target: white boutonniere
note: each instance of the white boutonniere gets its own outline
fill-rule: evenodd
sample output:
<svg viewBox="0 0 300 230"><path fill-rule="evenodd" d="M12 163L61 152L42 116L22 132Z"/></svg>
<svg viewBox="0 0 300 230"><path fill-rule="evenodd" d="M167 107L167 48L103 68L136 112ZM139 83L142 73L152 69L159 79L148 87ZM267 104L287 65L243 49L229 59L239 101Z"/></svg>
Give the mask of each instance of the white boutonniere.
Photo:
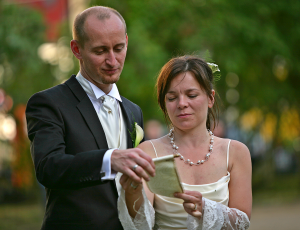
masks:
<svg viewBox="0 0 300 230"><path fill-rule="evenodd" d="M138 146L140 142L143 138L144 136L144 132L142 128L136 123L138 122L134 122L132 129L132 132L129 131L131 138L134 148Z"/></svg>

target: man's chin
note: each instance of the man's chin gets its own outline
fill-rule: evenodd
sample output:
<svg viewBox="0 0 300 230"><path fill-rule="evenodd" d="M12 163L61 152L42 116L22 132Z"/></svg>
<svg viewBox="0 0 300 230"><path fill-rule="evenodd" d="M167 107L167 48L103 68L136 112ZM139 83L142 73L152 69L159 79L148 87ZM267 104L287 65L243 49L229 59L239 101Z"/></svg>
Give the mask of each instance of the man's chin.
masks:
<svg viewBox="0 0 300 230"><path fill-rule="evenodd" d="M108 76L104 79L102 80L103 84L113 84L117 82L118 82L118 81L120 77L119 75L117 76Z"/></svg>

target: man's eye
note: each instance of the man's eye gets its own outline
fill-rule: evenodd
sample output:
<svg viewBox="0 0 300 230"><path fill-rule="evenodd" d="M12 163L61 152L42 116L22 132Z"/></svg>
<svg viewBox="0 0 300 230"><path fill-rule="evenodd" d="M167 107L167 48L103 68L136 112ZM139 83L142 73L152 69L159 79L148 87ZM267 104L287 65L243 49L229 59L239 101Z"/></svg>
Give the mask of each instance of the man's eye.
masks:
<svg viewBox="0 0 300 230"><path fill-rule="evenodd" d="M196 95L190 95L187 97L192 98L194 98L198 96Z"/></svg>
<svg viewBox="0 0 300 230"><path fill-rule="evenodd" d="M97 55L100 55L104 53L104 51L102 50L100 51L95 51L96 56Z"/></svg>
<svg viewBox="0 0 300 230"><path fill-rule="evenodd" d="M115 48L116 53L117 52L121 52L122 51L124 47L117 47L119 48Z"/></svg>

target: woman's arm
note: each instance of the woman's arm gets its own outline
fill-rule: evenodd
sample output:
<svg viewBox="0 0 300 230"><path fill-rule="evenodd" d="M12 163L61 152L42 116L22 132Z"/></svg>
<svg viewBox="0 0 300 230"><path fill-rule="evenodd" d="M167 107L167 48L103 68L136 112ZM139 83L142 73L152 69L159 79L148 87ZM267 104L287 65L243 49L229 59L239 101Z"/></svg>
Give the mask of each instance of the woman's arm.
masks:
<svg viewBox="0 0 300 230"><path fill-rule="evenodd" d="M251 157L248 148L243 144L237 141L232 141L230 147L229 170L231 174L231 177L229 185L229 203L228 207L219 203L202 197L202 196L199 192L191 191L185 191L185 193L177 194L177 197L184 200L184 208L189 215L187 223L189 229L201 230L204 229L223 230L248 229L250 224L250 219L252 206L251 171ZM198 209L194 210L196 203ZM201 212L202 216L198 214Z"/></svg>
<svg viewBox="0 0 300 230"><path fill-rule="evenodd" d="M131 180L128 176L124 175L123 174L120 180L120 183L125 191L125 195L126 203L128 210L129 213L132 218L134 218L141 205L143 204L144 200L142 194L142 188L144 187L145 192L149 201L153 207L154 198L154 194L149 190L145 181L143 179L143 184L137 184ZM151 144L148 142L144 142L137 146L152 157L152 152L153 148Z"/></svg>
<svg viewBox="0 0 300 230"><path fill-rule="evenodd" d="M230 146L229 170L231 175L229 185L229 202L228 207L237 209L242 211L247 214L247 215L250 220L252 208L252 190L251 181L252 173L251 158L250 153L248 149L245 145L240 142L236 141L232 141Z"/></svg>
<svg viewBox="0 0 300 230"><path fill-rule="evenodd" d="M154 194L150 192L147 186L145 181L143 181L143 184L135 184L130 178L125 175L121 176L120 183L123 189L118 200L119 218L122 224L124 229L137 230L139 229L148 230L152 229L154 222L154 214L155 212L153 208ZM144 152L149 153L149 147L150 142L144 142L137 147L141 148Z"/></svg>

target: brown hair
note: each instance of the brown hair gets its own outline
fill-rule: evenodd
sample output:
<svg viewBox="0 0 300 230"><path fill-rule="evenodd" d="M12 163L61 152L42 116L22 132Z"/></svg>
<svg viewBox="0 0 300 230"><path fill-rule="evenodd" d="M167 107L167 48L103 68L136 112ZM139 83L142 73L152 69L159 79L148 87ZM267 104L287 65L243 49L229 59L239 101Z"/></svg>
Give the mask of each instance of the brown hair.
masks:
<svg viewBox="0 0 300 230"><path fill-rule="evenodd" d="M196 56L189 55L182 56L173 58L165 64L162 68L160 72L156 83L158 103L164 114L166 121L171 123L166 109L165 102L165 98L166 94L169 89L172 80L177 76L182 73L189 72L193 73L200 86L206 93L208 97L213 100L212 92L214 79L213 74L211 69L205 61L200 58ZM216 121L218 118L219 109L216 100L212 108L208 108L208 111L206 125L207 129L211 129L211 122L213 122L213 130L216 126Z"/></svg>
<svg viewBox="0 0 300 230"><path fill-rule="evenodd" d="M96 14L97 18L100 20L109 19L111 15L111 13L113 13L119 17L124 25L125 30L125 34L127 33L127 29L125 20L124 19L120 13L116 10L112 8L108 7L100 6L95 6L87 9L77 15L74 21L73 28L73 39L77 41L81 47L84 47L84 43L89 39L87 35L84 30L84 24L88 16L92 14Z"/></svg>

